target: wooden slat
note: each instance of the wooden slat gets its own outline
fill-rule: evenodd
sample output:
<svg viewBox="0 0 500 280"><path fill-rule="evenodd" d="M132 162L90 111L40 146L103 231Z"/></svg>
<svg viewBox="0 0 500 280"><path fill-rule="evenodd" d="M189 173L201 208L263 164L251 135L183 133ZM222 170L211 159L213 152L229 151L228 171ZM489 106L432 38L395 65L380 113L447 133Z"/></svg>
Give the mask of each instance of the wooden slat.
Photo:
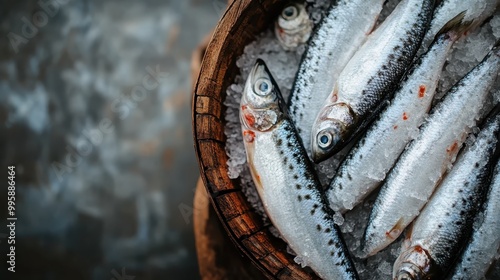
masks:
<svg viewBox="0 0 500 280"><path fill-rule="evenodd" d="M200 115L202 114L196 116L196 123L198 140L214 140L218 141L223 142L225 138L224 133L224 128L222 123L217 118L212 115Z"/></svg>
<svg viewBox="0 0 500 280"><path fill-rule="evenodd" d="M198 96L196 99L196 105L195 109L197 114L201 114L212 115L217 117L221 120L221 103L215 100L205 96Z"/></svg>
<svg viewBox="0 0 500 280"><path fill-rule="evenodd" d="M263 224L260 220L260 216L253 212L248 212L246 213L227 221L228 224L235 236L237 240L236 242L239 242L239 239L255 233L259 231L263 228ZM254 255L251 256L256 259Z"/></svg>
<svg viewBox="0 0 500 280"><path fill-rule="evenodd" d="M199 158L204 169L220 169L227 172L227 162L226 164L228 158L225 152L224 148L222 144L218 142L209 140L199 140L198 145L200 150L199 153ZM202 178L204 177L202 173Z"/></svg>
<svg viewBox="0 0 500 280"><path fill-rule="evenodd" d="M248 237L242 240L242 244L257 258L260 259L265 257L271 253L275 252L275 248L271 242L269 238L268 233L264 231L260 231L255 234Z"/></svg>
<svg viewBox="0 0 500 280"><path fill-rule="evenodd" d="M286 268L286 266L278 256L277 256L273 253L274 254L270 254L261 260L262 264L269 270L274 274L272 275L277 275L280 271Z"/></svg>
<svg viewBox="0 0 500 280"><path fill-rule="evenodd" d="M221 170L217 169L206 170L205 174L207 178L207 179L211 184L206 187L210 189L210 193L215 193L228 191L233 190L240 190L241 188L240 186L232 182L227 173L228 172L221 172Z"/></svg>
<svg viewBox="0 0 500 280"><path fill-rule="evenodd" d="M216 197L215 200L219 207L225 209L224 216L227 220L231 220L248 212L252 211L248 204L242 204L241 201L245 199L244 195L240 192L234 192L221 195Z"/></svg>

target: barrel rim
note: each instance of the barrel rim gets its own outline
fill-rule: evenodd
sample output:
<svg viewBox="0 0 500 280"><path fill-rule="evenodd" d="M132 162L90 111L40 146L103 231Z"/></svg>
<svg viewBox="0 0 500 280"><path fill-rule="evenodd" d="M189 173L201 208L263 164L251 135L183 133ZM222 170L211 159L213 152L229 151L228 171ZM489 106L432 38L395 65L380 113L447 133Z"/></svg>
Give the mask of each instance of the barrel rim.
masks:
<svg viewBox="0 0 500 280"><path fill-rule="evenodd" d="M226 111L223 104L227 88L233 81L239 71L236 65L236 60L243 52L245 46L255 39L257 35L272 25L272 20L276 17L287 2L286 0L241 0L231 2L220 20L206 49L199 75L194 87L192 103L192 123L194 143L194 147L200 170L200 174L211 203L225 230L234 244L242 252L269 278L284 278L313 279L318 277L311 271L305 270L295 263L291 254L287 253L285 242L271 234L269 226L263 223L261 218L253 209L242 192L237 180L230 179L228 175L227 156L225 152L224 117Z"/></svg>

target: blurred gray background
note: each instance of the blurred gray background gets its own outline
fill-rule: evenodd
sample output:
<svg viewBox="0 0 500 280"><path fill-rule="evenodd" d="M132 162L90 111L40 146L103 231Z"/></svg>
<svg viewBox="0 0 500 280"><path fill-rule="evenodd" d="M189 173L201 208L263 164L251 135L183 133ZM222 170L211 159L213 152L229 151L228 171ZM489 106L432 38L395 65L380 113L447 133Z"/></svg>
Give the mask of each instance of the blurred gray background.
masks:
<svg viewBox="0 0 500 280"><path fill-rule="evenodd" d="M7 177L7 166L16 165L16 278L21 279L199 279L192 229L192 199L199 172L192 146L191 121L191 55L203 37L211 31L220 16L226 0L191 0L187 1L165 0L51 0L23 1L2 1L0 13L0 173ZM6 192L1 191L0 244L1 276L6 270ZM0 279L14 279L10 273Z"/></svg>

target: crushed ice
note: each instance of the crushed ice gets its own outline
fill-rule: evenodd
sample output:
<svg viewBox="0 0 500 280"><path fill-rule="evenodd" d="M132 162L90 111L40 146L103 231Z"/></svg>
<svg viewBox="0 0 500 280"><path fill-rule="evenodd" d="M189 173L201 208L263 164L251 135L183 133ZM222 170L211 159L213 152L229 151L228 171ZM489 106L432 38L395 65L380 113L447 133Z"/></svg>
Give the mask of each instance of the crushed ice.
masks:
<svg viewBox="0 0 500 280"><path fill-rule="evenodd" d="M239 119L239 108L240 100L246 79L257 58L263 59L270 69L286 101L287 100L299 65L300 60L306 46L301 44L296 50L286 51L280 46L271 29L260 34L255 41L246 46L243 53L235 63L241 72L236 77L233 84L229 86L224 104L227 108L225 116L226 124L225 128L226 142L226 151L229 157L228 164L230 178L239 180L244 194L249 202L261 216L265 223L270 223L259 198L246 163L246 158ZM386 279L391 276L392 265L399 254L404 234L386 249L374 256L367 259L361 259L361 241L371 208L378 192L375 192L366 199L364 203L354 208L343 217L339 215L334 217L335 221L340 227L354 260L360 279ZM455 44L441 77L436 96L437 100L461 78L482 60L496 40L500 39L500 12L497 11L492 19ZM315 166L321 183L325 187L329 184L341 160L349 149L345 149L341 153L326 161ZM315 26L320 21L330 1L326 0L306 0L306 8ZM385 5L380 18L379 23L388 16L400 0L388 0ZM492 89L494 100L500 100L500 81ZM303 267L307 265L299 257L295 257L295 261ZM271 226L270 230L272 234L279 237L277 229Z"/></svg>

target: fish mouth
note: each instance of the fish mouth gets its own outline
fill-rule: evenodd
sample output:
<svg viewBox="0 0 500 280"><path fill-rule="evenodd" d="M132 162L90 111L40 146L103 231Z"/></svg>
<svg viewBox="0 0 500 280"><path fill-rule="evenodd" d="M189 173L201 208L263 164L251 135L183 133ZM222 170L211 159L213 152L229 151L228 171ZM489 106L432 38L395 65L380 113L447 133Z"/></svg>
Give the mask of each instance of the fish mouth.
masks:
<svg viewBox="0 0 500 280"><path fill-rule="evenodd" d="M263 79L269 80L273 85L274 86L275 85L274 80L271 79L271 75L270 72L265 63L262 59L258 58L255 63L248 76L247 80L245 84L244 95L243 93L242 102L244 98L247 102L249 97L248 95L252 94L256 94L254 90L254 85L258 80Z"/></svg>
<svg viewBox="0 0 500 280"><path fill-rule="evenodd" d="M267 103L260 100L265 100L265 96L255 93L254 89L254 85L257 81L262 79L266 79L272 82L270 78L269 72L265 63L262 59L257 59L253 67L250 72L244 87L240 103L240 119L241 123L244 123L244 118L242 118L242 114L244 111L253 112L259 109L266 109L266 104L259 104L262 103Z"/></svg>
<svg viewBox="0 0 500 280"><path fill-rule="evenodd" d="M246 82L244 91L248 92L245 97L249 102L249 97L250 93L258 96L261 98L267 98L269 102L273 102L281 96L281 93L278 86L265 62L261 59L259 57L256 61L254 66L250 72ZM264 89L257 87L255 83L265 81L268 87Z"/></svg>
<svg viewBox="0 0 500 280"><path fill-rule="evenodd" d="M259 77L267 76L268 71L265 63L262 59L258 58L250 74L252 78L253 78L252 83L254 83L256 79L261 78Z"/></svg>

